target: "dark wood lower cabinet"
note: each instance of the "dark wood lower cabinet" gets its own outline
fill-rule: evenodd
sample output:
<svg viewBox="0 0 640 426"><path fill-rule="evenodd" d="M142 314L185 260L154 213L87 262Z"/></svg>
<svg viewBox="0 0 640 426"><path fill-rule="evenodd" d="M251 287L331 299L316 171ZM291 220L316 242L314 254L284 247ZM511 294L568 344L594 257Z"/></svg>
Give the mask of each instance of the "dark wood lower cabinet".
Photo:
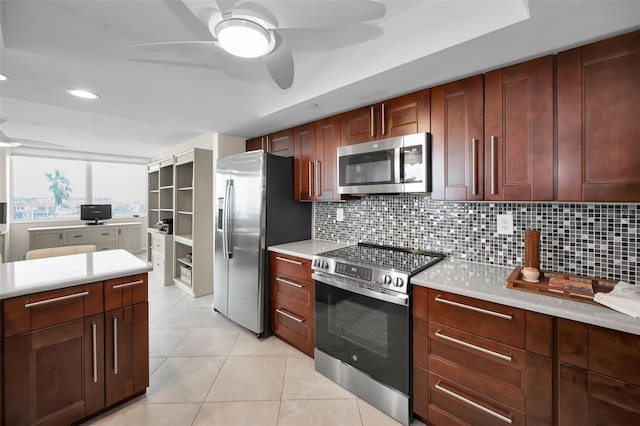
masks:
<svg viewBox="0 0 640 426"><path fill-rule="evenodd" d="M105 313L106 329L105 335L106 357L106 407L145 390L148 384L148 303L140 303Z"/></svg>
<svg viewBox="0 0 640 426"><path fill-rule="evenodd" d="M103 408L104 404L104 324L103 315L99 314L9 338L4 341L4 386L5 392L4 425L55 424L69 424Z"/></svg>

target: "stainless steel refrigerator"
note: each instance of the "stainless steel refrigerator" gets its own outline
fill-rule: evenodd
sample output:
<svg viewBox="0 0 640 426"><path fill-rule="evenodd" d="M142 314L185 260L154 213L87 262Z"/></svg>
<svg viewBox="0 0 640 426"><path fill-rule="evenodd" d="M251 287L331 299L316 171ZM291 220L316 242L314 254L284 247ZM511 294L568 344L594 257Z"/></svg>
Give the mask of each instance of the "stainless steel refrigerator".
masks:
<svg viewBox="0 0 640 426"><path fill-rule="evenodd" d="M259 151L252 151L218 159L215 184L216 192L214 279L213 309L260 336L269 330L269 265L267 248L272 245L308 239L311 235L311 204L294 201L294 186L293 159L276 156Z"/></svg>

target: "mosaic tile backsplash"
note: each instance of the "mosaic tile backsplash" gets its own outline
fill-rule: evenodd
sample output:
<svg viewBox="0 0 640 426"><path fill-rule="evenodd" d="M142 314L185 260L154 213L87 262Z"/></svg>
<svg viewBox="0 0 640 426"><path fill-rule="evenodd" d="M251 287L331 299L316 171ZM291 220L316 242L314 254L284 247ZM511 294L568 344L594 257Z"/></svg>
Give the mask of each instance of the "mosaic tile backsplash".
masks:
<svg viewBox="0 0 640 426"><path fill-rule="evenodd" d="M523 263L524 231L528 229L541 231L540 259L541 269L625 281L637 285L640 238L638 213L640 204L543 203L441 202L432 200L427 196L372 196L342 203L315 202L315 238L352 243L363 242L443 252L454 258L476 262L515 267ZM513 214L514 233L510 235L497 235L496 214ZM344 221L337 222L337 208L344 209Z"/></svg>

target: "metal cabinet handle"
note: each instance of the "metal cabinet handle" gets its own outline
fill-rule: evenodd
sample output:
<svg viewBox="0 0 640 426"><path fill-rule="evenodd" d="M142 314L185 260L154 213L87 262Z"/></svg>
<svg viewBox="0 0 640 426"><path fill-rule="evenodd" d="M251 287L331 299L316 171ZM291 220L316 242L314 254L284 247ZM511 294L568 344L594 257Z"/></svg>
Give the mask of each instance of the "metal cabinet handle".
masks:
<svg viewBox="0 0 640 426"><path fill-rule="evenodd" d="M447 304L469 310L493 316L504 319L511 320L513 319L512 315L503 314L497 312L476 307L445 299L443 299L439 296L436 296L435 301L438 302Z"/></svg>
<svg viewBox="0 0 640 426"><path fill-rule="evenodd" d="M25 308L30 308L38 306L57 302L74 298L83 297L89 295L89 291L84 291L84 292L63 296L36 302L33 302L25 304Z"/></svg>
<svg viewBox="0 0 640 426"><path fill-rule="evenodd" d="M448 341L465 347L471 349L493 356L506 361L512 361L512 357L507 355L502 354L467 342L451 337L441 333L440 331L436 331L435 336Z"/></svg>
<svg viewBox="0 0 640 426"><path fill-rule="evenodd" d="M114 354L113 352L114 360L114 367L113 372L114 374L118 374L118 348L117 327L117 317L113 317L113 338Z"/></svg>
<svg viewBox="0 0 640 426"><path fill-rule="evenodd" d="M386 134L386 108L384 103L382 104L381 105L381 134L384 135Z"/></svg>
<svg viewBox="0 0 640 426"><path fill-rule="evenodd" d="M74 235L73 238L81 238L84 236L80 235Z"/></svg>
<svg viewBox="0 0 640 426"><path fill-rule="evenodd" d="M137 281L115 285L111 288L114 289L116 289L133 286L138 285L144 283L144 281L142 280L137 280Z"/></svg>
<svg viewBox="0 0 640 426"><path fill-rule="evenodd" d="M94 322L92 322L92 343L93 361L92 370L93 378L93 382L97 384L97 324Z"/></svg>
<svg viewBox="0 0 640 426"><path fill-rule="evenodd" d="M304 264L301 262L289 259L277 256L276 255L276 259L282 261L283 261L294 264L301 266Z"/></svg>
<svg viewBox="0 0 640 426"><path fill-rule="evenodd" d="M108 233L103 233L100 235L104 236L108 236L110 234Z"/></svg>
<svg viewBox="0 0 640 426"><path fill-rule="evenodd" d="M500 414L481 405L464 397L441 386L440 382L435 385L435 389L436 389L456 399L473 407L477 409L493 416L507 423L511 424L512 420L509 418Z"/></svg>
<svg viewBox="0 0 640 426"><path fill-rule="evenodd" d="M472 151L472 192L473 196L478 194L477 181L477 141L476 137L471 139Z"/></svg>
<svg viewBox="0 0 640 426"><path fill-rule="evenodd" d="M312 183L313 167L313 163L314 162L310 161L308 163L308 184L309 196L311 197L313 196Z"/></svg>
<svg viewBox="0 0 640 426"><path fill-rule="evenodd" d="M321 161L317 159L316 163L316 167L315 171L316 176L315 181L315 194L316 196L320 196L322 195L321 182Z"/></svg>
<svg viewBox="0 0 640 426"><path fill-rule="evenodd" d="M299 323L303 323L305 320L297 317L282 310L278 309L276 309L276 312L282 315Z"/></svg>
<svg viewBox="0 0 640 426"><path fill-rule="evenodd" d="M491 195L495 195L497 193L496 186L496 168L495 153L496 155L495 146L495 136L491 136L490 148L491 152L490 164L491 170L490 169L491 175Z"/></svg>
<svg viewBox="0 0 640 426"><path fill-rule="evenodd" d="M304 286L294 282L290 281L278 277L277 276L276 281L301 289L305 287Z"/></svg>
<svg viewBox="0 0 640 426"><path fill-rule="evenodd" d="M371 123L370 128L370 133L371 137L374 137L375 135L375 121L374 117L375 111L373 106L371 106L370 109L370 119Z"/></svg>

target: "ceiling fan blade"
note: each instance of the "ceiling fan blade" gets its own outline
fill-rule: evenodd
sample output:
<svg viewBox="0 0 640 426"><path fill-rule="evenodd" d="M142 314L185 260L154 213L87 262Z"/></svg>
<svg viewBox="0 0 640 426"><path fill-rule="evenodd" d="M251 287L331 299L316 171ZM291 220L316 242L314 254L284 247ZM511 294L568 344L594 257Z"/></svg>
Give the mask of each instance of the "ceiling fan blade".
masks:
<svg viewBox="0 0 640 426"><path fill-rule="evenodd" d="M212 17L220 15L223 13L221 8L216 0L182 0L182 2L186 8L204 24L208 27L210 21Z"/></svg>
<svg viewBox="0 0 640 426"><path fill-rule="evenodd" d="M264 57L264 60L269 73L277 85L284 90L290 88L293 82L294 74L294 64L291 51L288 45L280 35L274 32L274 36L276 39L276 47L271 53Z"/></svg>
<svg viewBox="0 0 640 426"><path fill-rule="evenodd" d="M176 66L189 68L209 70L213 68L217 68L210 65L198 63L194 63L185 61L167 60L142 59L140 58L129 58L131 61L144 63L158 65Z"/></svg>
<svg viewBox="0 0 640 426"><path fill-rule="evenodd" d="M184 53L210 53L213 49L218 47L217 41L177 41L163 42L145 43L126 46L127 49L150 52Z"/></svg>
<svg viewBox="0 0 640 426"><path fill-rule="evenodd" d="M267 18L278 28L298 29L303 28L321 28L342 26L358 22L362 22L380 18L386 15L386 8L383 4L373 0L333 1L300 0L296 1L272 1L266 2L250 1L238 4L236 8L245 11L254 12Z"/></svg>

